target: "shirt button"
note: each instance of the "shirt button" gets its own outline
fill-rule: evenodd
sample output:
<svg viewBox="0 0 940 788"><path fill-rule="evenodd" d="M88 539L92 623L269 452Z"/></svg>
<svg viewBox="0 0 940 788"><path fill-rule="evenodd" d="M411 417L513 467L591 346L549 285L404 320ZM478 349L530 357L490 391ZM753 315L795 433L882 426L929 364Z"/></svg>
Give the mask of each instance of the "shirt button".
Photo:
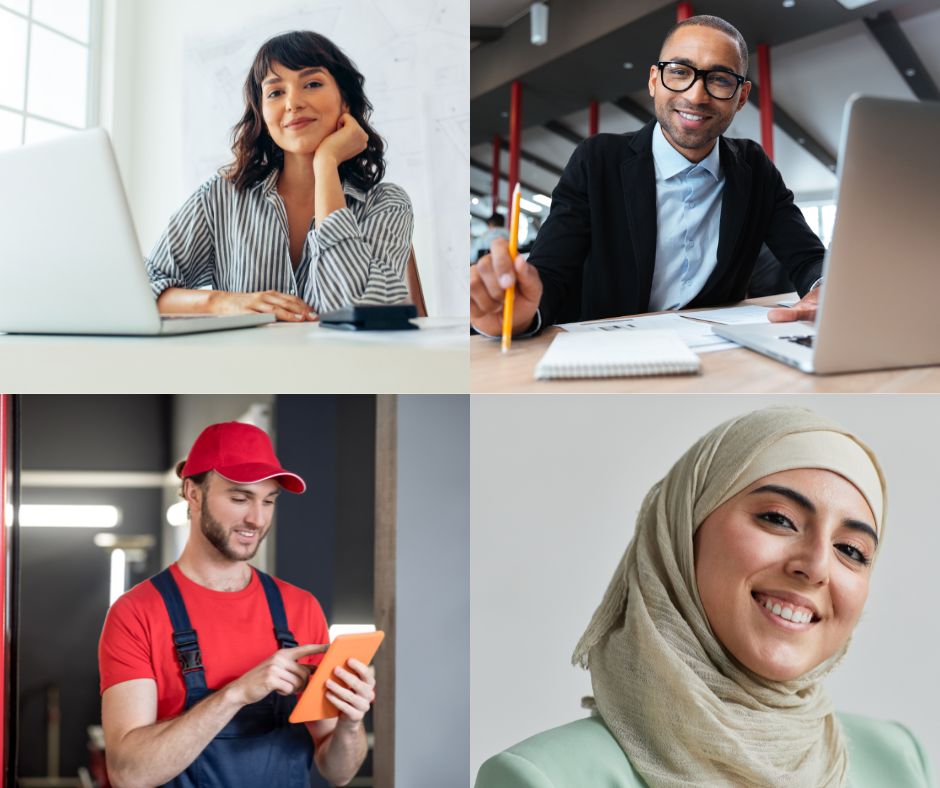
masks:
<svg viewBox="0 0 940 788"><path fill-rule="evenodd" d="M295 289L292 285L289 289L289 293L290 295L294 295L295 293Z"/></svg>

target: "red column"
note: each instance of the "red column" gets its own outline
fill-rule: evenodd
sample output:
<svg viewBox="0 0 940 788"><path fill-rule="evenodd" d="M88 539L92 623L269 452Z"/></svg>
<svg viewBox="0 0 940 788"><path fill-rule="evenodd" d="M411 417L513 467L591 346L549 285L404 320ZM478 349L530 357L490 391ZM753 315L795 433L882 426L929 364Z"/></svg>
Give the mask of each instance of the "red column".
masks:
<svg viewBox="0 0 940 788"><path fill-rule="evenodd" d="M7 532L8 523L6 518L8 486L8 475L11 469L7 465L11 439L10 430L10 419L11 395L0 394L0 620L3 624L3 631L0 637L0 710L0 762L0 786L4 785L4 778L7 768L7 759L10 755L6 752L7 732L5 725L8 711L7 678L9 622L6 615L8 601L6 596Z"/></svg>
<svg viewBox="0 0 940 788"><path fill-rule="evenodd" d="M511 201L511 196L519 177L519 166L521 142L522 90L522 85L520 81L516 80L511 83L510 130L509 151L510 155L509 166L509 178L507 198L507 206Z"/></svg>
<svg viewBox="0 0 940 788"><path fill-rule="evenodd" d="M596 100L591 100L589 107L589 136L593 136L597 134L599 130L599 102Z"/></svg>
<svg viewBox="0 0 940 788"><path fill-rule="evenodd" d="M759 44L757 48L759 72L759 106L761 125L761 142L767 156L772 160L774 159L773 138L773 107L770 53L768 44Z"/></svg>
<svg viewBox="0 0 940 788"><path fill-rule="evenodd" d="M499 205L499 190L500 168L501 142L500 136L494 134L493 139L492 164L491 173L492 177L491 186L491 196L492 208L491 213L495 213Z"/></svg>
<svg viewBox="0 0 940 788"><path fill-rule="evenodd" d="M679 2L677 6L677 22L681 22L689 18L694 15L691 2Z"/></svg>

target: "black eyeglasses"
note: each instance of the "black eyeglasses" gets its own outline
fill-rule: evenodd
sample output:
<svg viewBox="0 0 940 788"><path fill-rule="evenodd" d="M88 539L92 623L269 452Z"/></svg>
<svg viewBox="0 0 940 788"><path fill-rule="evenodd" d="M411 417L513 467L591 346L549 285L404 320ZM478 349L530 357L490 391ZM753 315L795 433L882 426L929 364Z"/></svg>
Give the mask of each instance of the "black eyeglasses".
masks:
<svg viewBox="0 0 940 788"><path fill-rule="evenodd" d="M729 71L712 69L708 70L695 68L687 64L673 61L663 61L656 64L660 74L662 85L673 92L683 92L691 88L695 81L701 77L706 91L711 97L720 100L730 100L742 84L746 81L746 77Z"/></svg>

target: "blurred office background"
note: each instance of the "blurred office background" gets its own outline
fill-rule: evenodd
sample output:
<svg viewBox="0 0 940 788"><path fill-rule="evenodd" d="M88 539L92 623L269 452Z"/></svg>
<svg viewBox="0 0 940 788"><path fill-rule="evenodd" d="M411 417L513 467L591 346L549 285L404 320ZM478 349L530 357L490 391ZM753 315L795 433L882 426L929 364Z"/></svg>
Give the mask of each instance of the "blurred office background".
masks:
<svg viewBox="0 0 940 788"><path fill-rule="evenodd" d="M312 29L334 40L353 60L366 78L365 91L374 105L373 124L387 142L387 180L401 185L412 199L415 215L414 248L430 315L467 314L466 238L462 212L467 189L468 63L465 46L468 17L466 0L413 0L391 3L374 0L272 0L263 4L247 0L27 0L0 0L0 150L47 139L91 126L104 126L111 136L143 254L149 253L170 217L199 184L231 160L230 131L243 112L242 87L254 54L268 37L293 29Z"/></svg>
<svg viewBox="0 0 940 788"><path fill-rule="evenodd" d="M0 444L6 436L6 479L18 472L18 496L10 489L4 532L10 572L7 593L7 669L3 727L8 749L4 784L39 787L101 785L100 699L96 648L104 618L113 598L178 558L190 528L179 502L174 467L206 424L231 419L251 422L270 432L282 464L307 479L307 494L279 498L273 529L252 563L310 591L320 600L335 636L337 628L378 626L387 634L376 660L379 698L368 723L375 745L354 785L383 787L459 785L469 760L468 396L191 396L17 396L19 449L13 452L9 417L14 398L4 397L0 407ZM19 521L13 536L13 504Z"/></svg>
<svg viewBox="0 0 940 788"><path fill-rule="evenodd" d="M521 87L521 144L517 177L522 190L521 248L528 248L549 211L551 193L577 144L592 133L623 133L637 130L653 117L653 103L646 90L650 64L656 62L664 34L683 15L713 13L739 28L750 49L749 79L754 83L750 103L737 114L726 135L763 141L758 105L761 82L758 45L767 45L773 109L773 159L810 225L828 247L835 215L836 168L844 104L854 92L908 99L940 99L940 4L935 0L791 0L633 0L616 4L600 0L551 0L542 11L532 0L470 0L471 36L470 237L482 237L494 208L494 190L498 195L498 211L505 212L509 194L511 89L514 82ZM545 44L533 45L532 16L548 14Z"/></svg>

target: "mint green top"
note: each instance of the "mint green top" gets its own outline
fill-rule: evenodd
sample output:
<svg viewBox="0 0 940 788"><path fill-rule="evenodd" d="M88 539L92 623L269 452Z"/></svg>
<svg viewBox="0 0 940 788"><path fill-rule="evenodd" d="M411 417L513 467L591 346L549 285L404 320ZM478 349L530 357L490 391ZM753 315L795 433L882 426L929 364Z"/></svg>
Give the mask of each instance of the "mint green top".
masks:
<svg viewBox="0 0 940 788"><path fill-rule="evenodd" d="M635 771L616 740L598 717L590 717L538 734L487 760L481 767L474 788L645 788L646 784ZM849 743L849 788L933 788L936 784L925 752L913 735L902 725L849 714L837 714Z"/></svg>

